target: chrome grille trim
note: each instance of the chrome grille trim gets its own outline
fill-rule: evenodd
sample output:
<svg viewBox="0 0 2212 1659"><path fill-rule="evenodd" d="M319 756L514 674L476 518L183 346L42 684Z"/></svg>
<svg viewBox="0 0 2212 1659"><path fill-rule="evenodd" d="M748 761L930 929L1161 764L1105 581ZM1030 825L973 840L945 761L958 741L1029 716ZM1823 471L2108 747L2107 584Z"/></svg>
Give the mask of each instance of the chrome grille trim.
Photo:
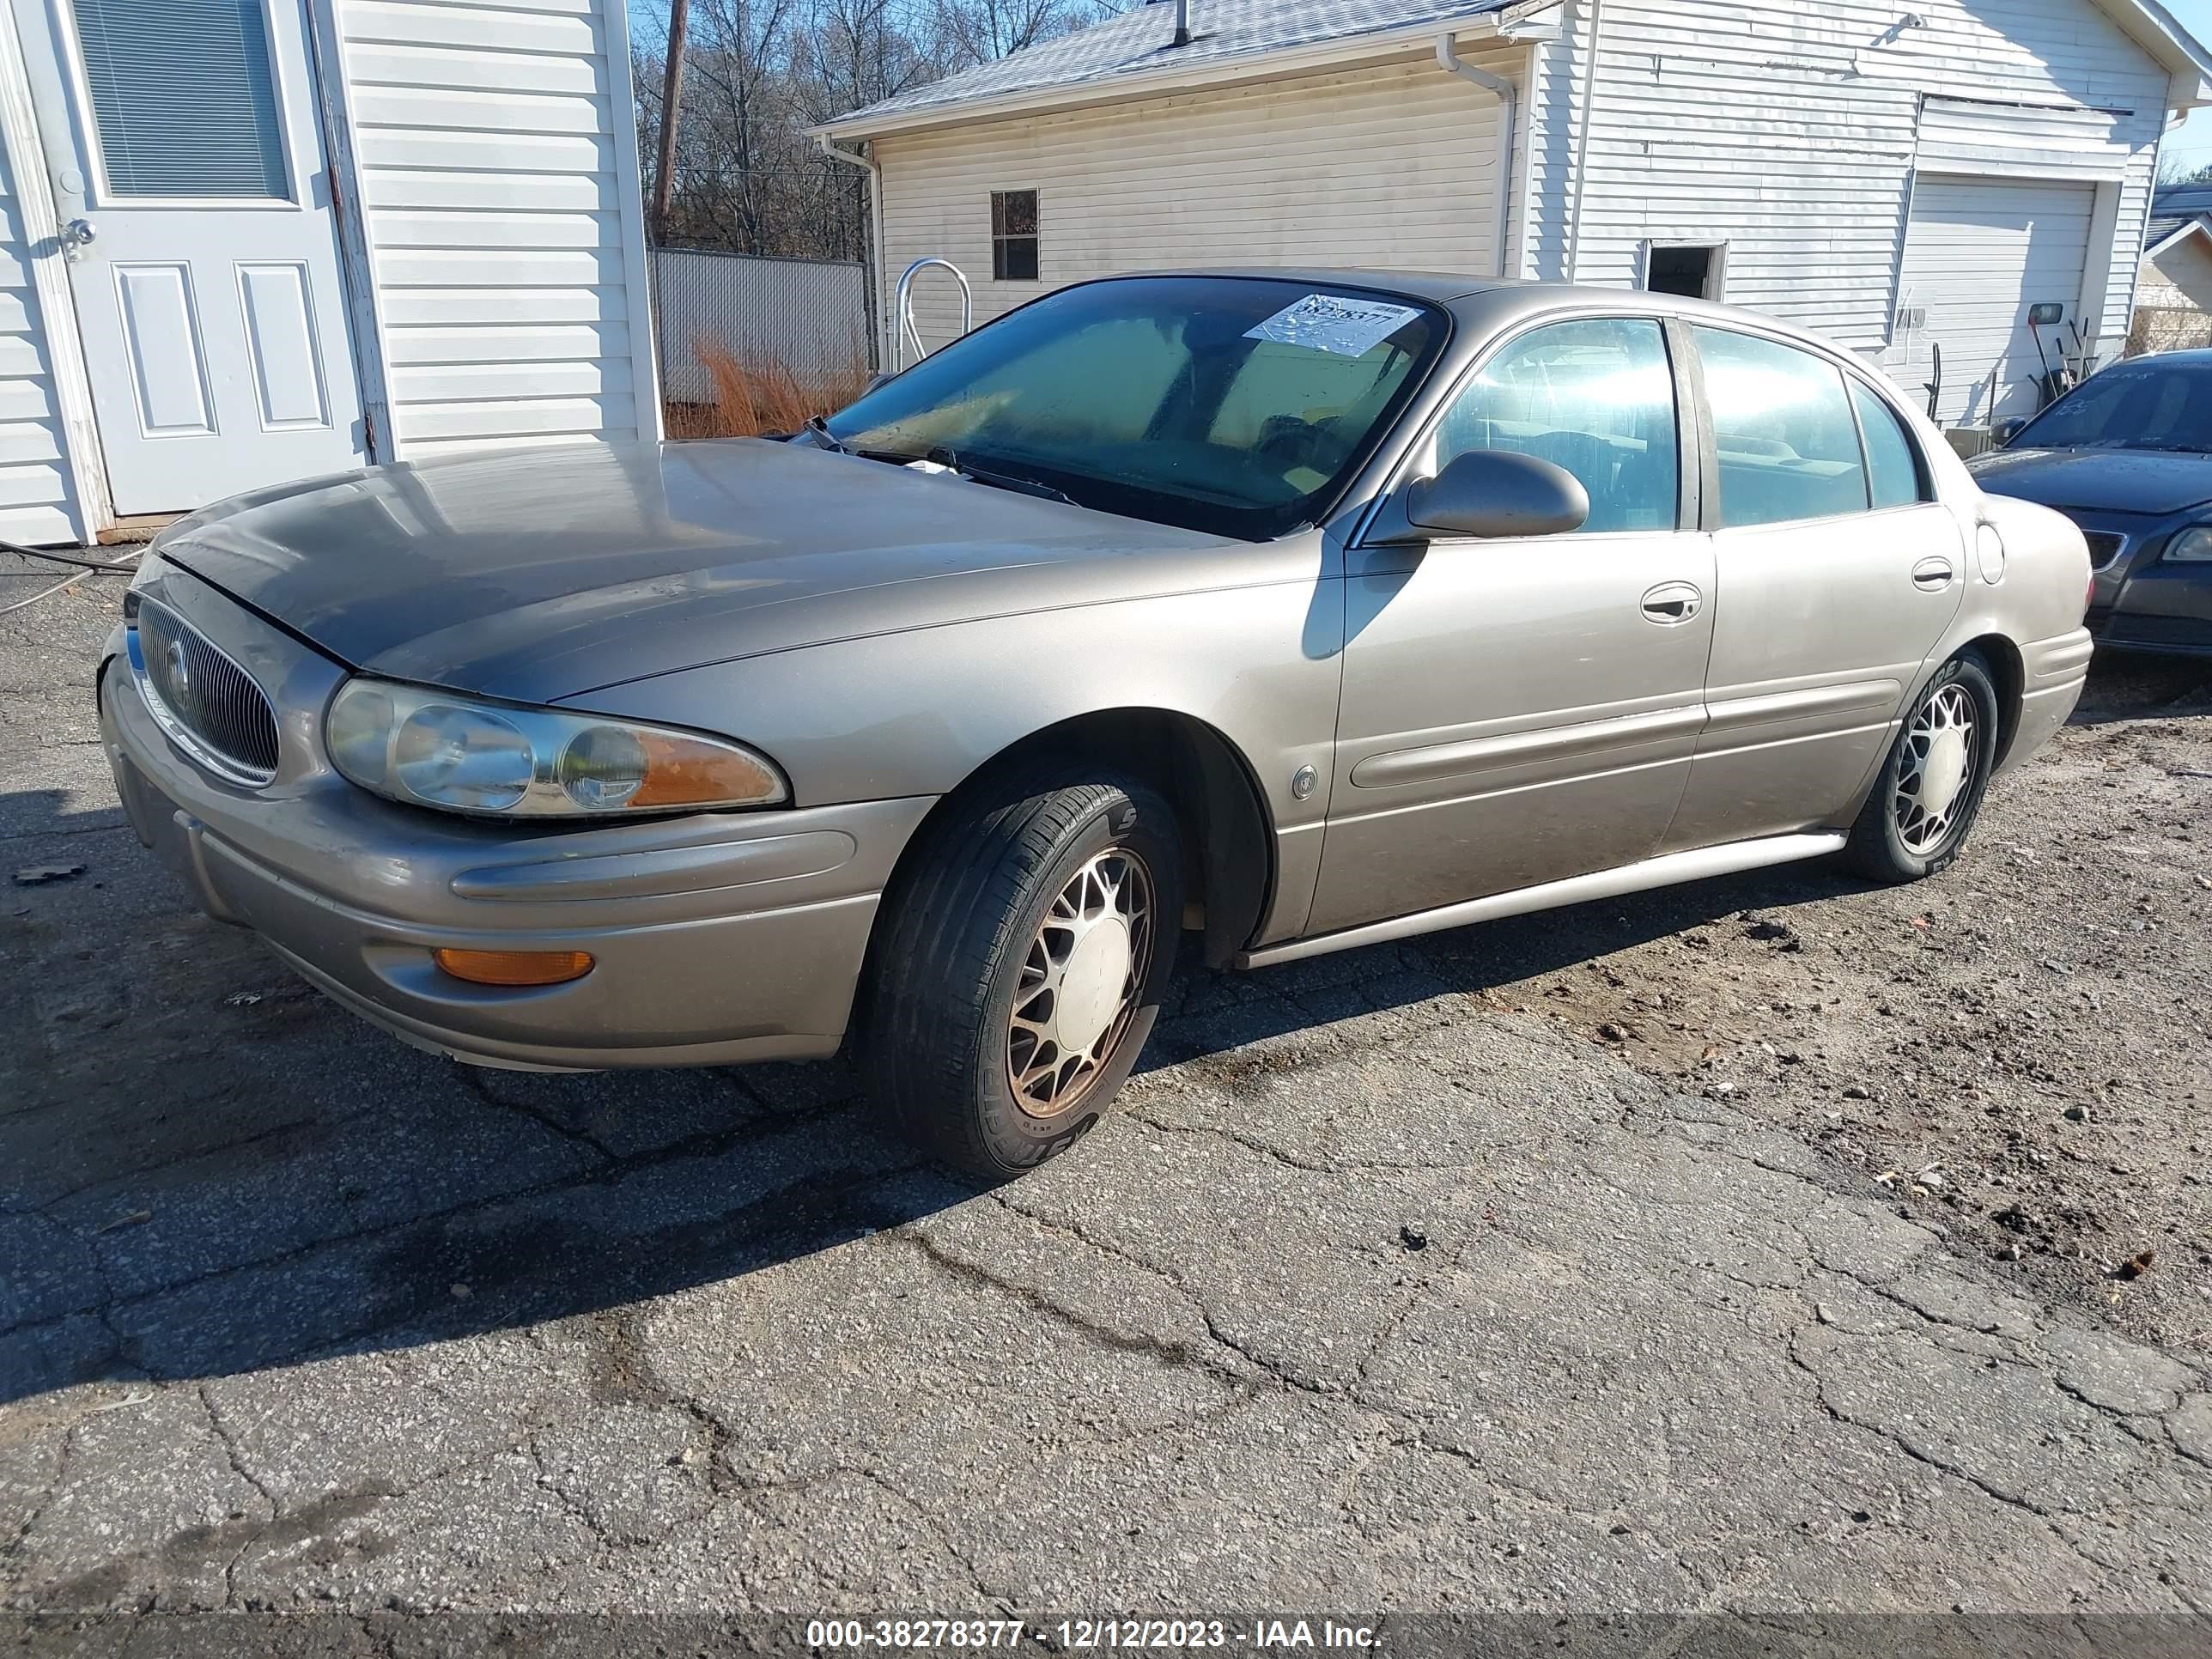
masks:
<svg viewBox="0 0 2212 1659"><path fill-rule="evenodd" d="M131 667L149 710L171 739L206 769L228 781L258 788L274 781L278 758L278 730L272 706L245 669L167 606L141 597L129 637Z"/></svg>
<svg viewBox="0 0 2212 1659"><path fill-rule="evenodd" d="M2089 551L2094 568L2100 571L2111 568L2126 551L2130 538L2115 532L2084 529L2082 532Z"/></svg>

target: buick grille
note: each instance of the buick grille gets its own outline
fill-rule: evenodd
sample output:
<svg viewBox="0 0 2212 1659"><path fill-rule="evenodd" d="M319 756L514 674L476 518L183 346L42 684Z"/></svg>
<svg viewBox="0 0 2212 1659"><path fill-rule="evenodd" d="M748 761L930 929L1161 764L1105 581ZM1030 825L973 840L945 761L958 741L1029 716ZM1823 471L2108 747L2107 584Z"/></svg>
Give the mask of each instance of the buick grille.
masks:
<svg viewBox="0 0 2212 1659"><path fill-rule="evenodd" d="M142 599L138 605L133 664L155 717L172 738L210 770L231 781L258 787L273 780L278 760L278 730L273 709L259 687L240 666L171 611L155 602Z"/></svg>

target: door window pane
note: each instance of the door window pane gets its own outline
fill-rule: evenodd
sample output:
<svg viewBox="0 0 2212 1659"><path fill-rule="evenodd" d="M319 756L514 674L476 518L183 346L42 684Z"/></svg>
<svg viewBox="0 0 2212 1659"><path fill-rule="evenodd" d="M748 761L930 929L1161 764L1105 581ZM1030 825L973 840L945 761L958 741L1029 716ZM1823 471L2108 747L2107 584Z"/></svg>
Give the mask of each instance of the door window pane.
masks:
<svg viewBox="0 0 2212 1659"><path fill-rule="evenodd" d="M1862 426L1869 471L1872 506L1881 508L1916 503L1923 499L1919 471L1914 450L1897 416L1878 396L1862 384L1854 380L1850 386Z"/></svg>
<svg viewBox="0 0 2212 1659"><path fill-rule="evenodd" d="M1674 386L1661 326L1650 319L1606 319L1556 324L1533 331L1501 350L1457 398L1440 423L1437 468L1474 449L1502 449L1534 455L1564 467L1583 484L1591 505L1583 532L1674 529L1677 525L1679 465Z"/></svg>
<svg viewBox="0 0 2212 1659"><path fill-rule="evenodd" d="M281 198L289 196L263 0L72 0L107 189L118 197Z"/></svg>
<svg viewBox="0 0 2212 1659"><path fill-rule="evenodd" d="M1842 373L1837 367L1802 350L1759 337L1701 326L1694 328L1713 422L1719 473L1721 525L1731 527L1822 517L1867 509L1869 501L1865 471Z"/></svg>

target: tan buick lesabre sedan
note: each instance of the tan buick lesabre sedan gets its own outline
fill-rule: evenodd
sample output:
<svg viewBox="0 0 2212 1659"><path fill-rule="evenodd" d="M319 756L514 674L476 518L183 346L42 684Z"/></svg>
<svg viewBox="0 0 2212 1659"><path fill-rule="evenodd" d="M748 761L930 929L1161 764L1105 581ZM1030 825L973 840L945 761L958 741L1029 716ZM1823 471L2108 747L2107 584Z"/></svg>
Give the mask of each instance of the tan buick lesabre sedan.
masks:
<svg viewBox="0 0 2212 1659"><path fill-rule="evenodd" d="M1848 352L1763 317L1646 294L1376 271L1261 271L1131 276L1060 289L982 327L789 440L558 447L393 465L244 496L174 524L146 558L99 678L103 729L131 819L215 916L253 928L303 976L404 1040L481 1065L587 1068L825 1055L852 1036L890 1118L949 1162L991 1180L1036 1165L1098 1122L1149 1034L1181 934L1200 934L1208 962L1245 968L1700 877L1838 853L1876 880L1925 877L1957 855L1992 775L2040 746L2075 704L2089 656L2083 538L2057 514L1983 492L1892 386Z"/></svg>

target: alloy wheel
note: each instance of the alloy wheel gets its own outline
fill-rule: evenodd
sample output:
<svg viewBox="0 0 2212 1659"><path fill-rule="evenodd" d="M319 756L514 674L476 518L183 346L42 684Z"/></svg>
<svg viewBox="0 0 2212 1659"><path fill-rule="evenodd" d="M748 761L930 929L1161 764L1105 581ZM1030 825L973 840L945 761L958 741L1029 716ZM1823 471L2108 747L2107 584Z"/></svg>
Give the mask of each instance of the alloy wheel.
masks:
<svg viewBox="0 0 2212 1659"><path fill-rule="evenodd" d="M1965 686L1954 682L1938 687L1922 704L1908 727L1904 757L1894 793L1893 809L1899 842L1915 857L1929 857L1949 834L1967 797L1978 763L1982 729L1974 698Z"/></svg>
<svg viewBox="0 0 2212 1659"><path fill-rule="evenodd" d="M1048 910L1023 961L1010 1019L1007 1054L1009 1081L1017 1104L1033 1117L1058 1117L1086 1094L1130 1023L1150 969L1155 935L1152 878L1142 860L1126 848L1115 847L1094 855L1073 874Z"/></svg>

